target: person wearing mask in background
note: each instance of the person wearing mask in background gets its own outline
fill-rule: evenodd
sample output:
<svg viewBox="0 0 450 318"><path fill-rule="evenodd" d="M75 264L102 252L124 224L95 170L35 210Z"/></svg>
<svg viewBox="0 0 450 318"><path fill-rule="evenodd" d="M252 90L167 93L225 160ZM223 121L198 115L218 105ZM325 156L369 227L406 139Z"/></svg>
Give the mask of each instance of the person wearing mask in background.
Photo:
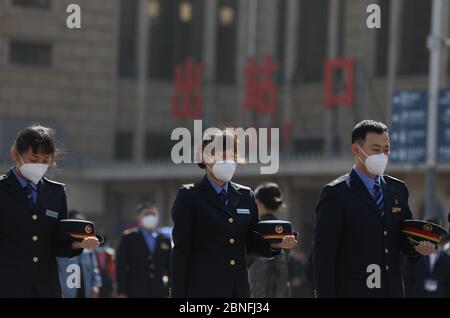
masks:
<svg viewBox="0 0 450 318"><path fill-rule="evenodd" d="M445 251L445 247L449 240L447 236L444 240L443 238L438 246L438 251L437 253L422 257L419 261L413 264L406 263L404 273L406 297L409 298L450 298L450 257ZM439 225L441 225L439 218L431 218L426 221Z"/></svg>
<svg viewBox="0 0 450 318"><path fill-rule="evenodd" d="M402 274L402 254L412 262L417 261L421 255L428 255L436 252L435 246L425 240L413 249L408 240L401 233L402 220L414 218L408 204L409 196L408 188L403 181L384 174L390 153L390 145L387 126L383 123L371 120L364 120L353 127L351 139L352 143L351 148L355 163L351 171L328 184L322 189L316 211L313 245L313 258L312 262L316 297L370 297L379 298L390 297L399 298L404 297Z"/></svg>
<svg viewBox="0 0 450 318"><path fill-rule="evenodd" d="M58 151L55 141L55 133L52 129L41 126L31 126L20 131L11 149L11 155L15 164L6 175L0 177L0 248L2 255L0 259L0 298L60 298L62 294L58 273L56 257L73 257L81 254L84 249L91 249L99 246L98 238L86 238L80 242L63 242L55 239L60 219L67 219L67 205L65 189L63 184L44 178L49 166L54 166Z"/></svg>
<svg viewBox="0 0 450 318"><path fill-rule="evenodd" d="M137 219L138 227L126 230L121 239L117 250L116 269L117 273L118 297L139 298L161 298L168 297L169 293L168 288L169 282L171 247L171 243L170 239L158 232L157 228L160 214L156 206L149 203L140 203L137 208Z"/></svg>
<svg viewBox="0 0 450 318"><path fill-rule="evenodd" d="M259 220L258 209L253 191L248 187L231 182L238 161L237 146L237 136L229 129L211 131L205 135L197 155L200 160L199 167L206 170L204 177L195 184L185 185L179 189L172 207L172 217L174 224L172 235L174 243L172 258L172 274L171 297L176 298L247 298L251 296L248 278L247 254L271 258L280 253L280 249L294 247L297 242L294 236L286 236L280 244L272 244L262 241L254 231Z"/></svg>
<svg viewBox="0 0 450 318"><path fill-rule="evenodd" d="M97 262L96 256L94 250L84 250L82 254L69 259L70 258L57 258L58 266L63 298L98 298L100 289L102 285L102 281ZM71 283L74 271L71 269L74 265L78 266L80 275L80 287L73 287ZM71 210L69 213L69 219L86 220L86 217L81 213L75 210Z"/></svg>
<svg viewBox="0 0 450 318"><path fill-rule="evenodd" d="M251 294L253 298L285 298L290 297L290 286L287 260L288 261L289 254L287 250L281 250L280 254L269 259L253 257L249 258L249 275ZM275 183L267 183L260 184L255 190L255 196L260 218L262 221L269 220L278 220L276 214L283 204L283 197L279 186Z"/></svg>

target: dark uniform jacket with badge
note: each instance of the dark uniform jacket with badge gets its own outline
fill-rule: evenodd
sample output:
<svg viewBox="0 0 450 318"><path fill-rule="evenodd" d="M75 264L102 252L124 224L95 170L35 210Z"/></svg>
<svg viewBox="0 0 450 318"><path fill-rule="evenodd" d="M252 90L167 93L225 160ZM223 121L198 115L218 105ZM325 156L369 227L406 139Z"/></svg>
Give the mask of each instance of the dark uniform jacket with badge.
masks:
<svg viewBox="0 0 450 318"><path fill-rule="evenodd" d="M323 188L316 209L315 229L313 247L313 261L315 292L316 297L404 297L402 274L403 254L412 262L420 257L401 234L401 222L406 219L412 219L412 214L408 204L408 191L404 182L386 175L382 177L382 184L385 212L383 218L380 213L377 204L356 172L352 171L327 185ZM380 273L380 285L376 285L376 272Z"/></svg>
<svg viewBox="0 0 450 318"><path fill-rule="evenodd" d="M441 252L435 263L432 270L430 267L430 256L424 256L417 262L413 264L407 263L405 267L405 274L404 276L405 280L406 298L450 298L450 256L444 252Z"/></svg>
<svg viewBox="0 0 450 318"><path fill-rule="evenodd" d="M180 188L172 208L172 216L174 223L173 235L174 245L172 256L172 275L171 296L176 298L199 297L227 298L232 297L250 297L250 292L247 267L247 254L267 257L278 255L280 251L273 251L269 243L261 241L253 231L259 219L254 193L250 188L231 182L228 187L228 203L226 207L205 176L201 181L193 185L188 185Z"/></svg>
<svg viewBox="0 0 450 318"><path fill-rule="evenodd" d="M71 242L58 242L55 238L59 221L67 217L67 205L65 191L63 185L44 178L38 183L38 194L36 208L30 203L23 188L12 171L11 171L0 180L0 289L0 298L7 297L61 297L62 293L58 273L56 257L73 257L82 253L82 249L75 250L71 249Z"/></svg>
<svg viewBox="0 0 450 318"><path fill-rule="evenodd" d="M169 296L169 282L162 280L164 276L169 278L170 270L171 244L170 239L159 232L156 241L155 250L153 254L149 250L142 232L137 228L126 230L122 237L117 251L116 266L118 290L118 294L124 294L130 298L161 298Z"/></svg>

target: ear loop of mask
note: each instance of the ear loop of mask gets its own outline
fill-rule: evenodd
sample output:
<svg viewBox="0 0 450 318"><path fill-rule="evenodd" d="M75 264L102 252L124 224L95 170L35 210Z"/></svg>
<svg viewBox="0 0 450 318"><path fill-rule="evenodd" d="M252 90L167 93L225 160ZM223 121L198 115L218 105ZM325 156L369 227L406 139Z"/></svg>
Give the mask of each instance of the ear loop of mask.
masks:
<svg viewBox="0 0 450 318"><path fill-rule="evenodd" d="M22 162L22 165L25 165L25 163L22 157L21 156L19 151L17 149L17 152L21 162Z"/></svg>
<svg viewBox="0 0 450 318"><path fill-rule="evenodd" d="M360 150L366 157L366 159L369 157L361 147L357 144L357 146ZM364 165L366 165L365 162L366 161L363 161L360 157L359 155L358 157L359 161Z"/></svg>

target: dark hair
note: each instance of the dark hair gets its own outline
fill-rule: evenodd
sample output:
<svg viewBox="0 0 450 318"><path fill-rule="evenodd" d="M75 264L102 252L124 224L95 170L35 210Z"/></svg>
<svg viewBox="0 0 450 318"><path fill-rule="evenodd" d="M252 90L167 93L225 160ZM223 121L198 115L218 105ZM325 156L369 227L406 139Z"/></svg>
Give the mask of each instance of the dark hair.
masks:
<svg viewBox="0 0 450 318"><path fill-rule="evenodd" d="M233 155L235 161L238 161L237 154L238 149L237 148L238 142L237 135L228 128L219 131L215 131L205 136L203 140L199 152L202 152L198 154L201 161L202 157L205 147L209 144L213 142L220 144L221 142L223 151L230 150L229 145L231 144L233 148L231 149L234 151ZM207 168L203 162L199 162L198 165L201 169Z"/></svg>
<svg viewBox="0 0 450 318"><path fill-rule="evenodd" d="M137 205L136 210L137 214L140 214L143 210L148 209L153 209L158 210L155 204L148 202L142 202Z"/></svg>
<svg viewBox="0 0 450 318"><path fill-rule="evenodd" d="M278 210L282 206L283 202L283 197L281 191L277 183L266 182L258 186L255 190L255 195L256 199L260 201L267 209L274 210Z"/></svg>
<svg viewBox="0 0 450 318"><path fill-rule="evenodd" d="M356 143L357 142L364 141L368 133L373 133L380 134L387 133L388 131L388 127L383 123L379 121L369 120L363 120L354 126L352 133L352 144Z"/></svg>
<svg viewBox="0 0 450 318"><path fill-rule="evenodd" d="M55 137L55 131L50 128L38 125L34 125L29 127L25 128L19 132L15 141L14 146L19 153L22 154L30 149L31 149L34 154L51 154L54 158L60 153L60 149L56 146Z"/></svg>

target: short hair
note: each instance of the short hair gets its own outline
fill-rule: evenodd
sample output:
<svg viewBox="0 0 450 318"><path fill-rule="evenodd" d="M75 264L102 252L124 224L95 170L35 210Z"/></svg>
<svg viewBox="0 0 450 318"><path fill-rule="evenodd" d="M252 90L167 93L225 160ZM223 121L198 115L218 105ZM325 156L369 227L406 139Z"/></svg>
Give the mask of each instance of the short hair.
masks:
<svg viewBox="0 0 450 318"><path fill-rule="evenodd" d="M137 205L136 210L137 214L140 214L143 210L148 209L153 209L157 211L158 211L158 209L156 205L152 203L148 202L142 202Z"/></svg>
<svg viewBox="0 0 450 318"><path fill-rule="evenodd" d="M355 125L352 131L352 144L362 141L364 141L368 133L372 133L381 134L386 133L388 132L388 128L383 122L371 120L363 120Z"/></svg>
<svg viewBox="0 0 450 318"><path fill-rule="evenodd" d="M255 190L255 195L256 199L260 201L267 209L274 210L278 210L282 206L283 202L283 197L280 189L278 184L271 182L267 182L258 186Z"/></svg>

